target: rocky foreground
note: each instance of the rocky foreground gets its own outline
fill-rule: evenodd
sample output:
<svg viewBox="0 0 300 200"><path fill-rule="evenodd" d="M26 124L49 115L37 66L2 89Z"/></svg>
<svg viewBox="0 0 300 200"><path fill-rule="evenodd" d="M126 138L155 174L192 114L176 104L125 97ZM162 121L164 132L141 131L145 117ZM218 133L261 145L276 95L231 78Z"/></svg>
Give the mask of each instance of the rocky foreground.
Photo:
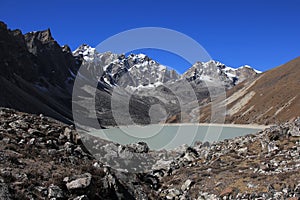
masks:
<svg viewBox="0 0 300 200"><path fill-rule="evenodd" d="M17 112L13 110L2 108L0 112L0 199L74 199L78 200L91 199L300 199L300 117L291 123L287 123L269 128L256 134L245 136L210 144L198 142L194 147L180 147L173 151L151 151L145 143L134 144L125 146L111 143L102 146L106 151L102 158L95 159L86 149L82 143L82 140L72 126L66 125L46 117ZM115 158L115 154L131 157L135 154L143 156L151 155L157 160L149 167L153 169L140 173L126 172L126 170L117 170L105 165Z"/></svg>

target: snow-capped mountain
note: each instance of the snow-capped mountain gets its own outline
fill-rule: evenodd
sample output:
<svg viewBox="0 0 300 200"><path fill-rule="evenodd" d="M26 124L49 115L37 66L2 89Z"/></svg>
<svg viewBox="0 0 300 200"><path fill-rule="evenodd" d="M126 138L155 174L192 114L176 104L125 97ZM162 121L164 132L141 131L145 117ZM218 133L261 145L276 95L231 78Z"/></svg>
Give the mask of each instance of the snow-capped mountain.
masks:
<svg viewBox="0 0 300 200"><path fill-rule="evenodd" d="M241 67L236 69L231 67L229 67L224 64L217 61L211 60L207 62L197 62L181 76L183 77L190 81L200 82L203 81L213 82L217 80L221 81L226 88L230 88L238 83L255 76L260 72L247 65Z"/></svg>
<svg viewBox="0 0 300 200"><path fill-rule="evenodd" d="M98 79L105 84L112 86L117 85L126 87L127 86L137 88L145 87L154 86L170 81L174 81L180 78L180 76L175 70L169 69L165 66L160 64L154 60L143 54L130 54L129 56L114 54L110 52L100 53L96 51L96 49L91 47L87 45L82 45L72 53L76 56L80 55L84 59L84 63L93 63L98 70Z"/></svg>
<svg viewBox="0 0 300 200"><path fill-rule="evenodd" d="M74 51L73 50L73 55L77 56L80 55L84 60L84 62L95 63L103 65L105 65L109 64L115 60L118 59L118 55L110 52L100 53L94 48L93 48L86 44L84 44L80 46Z"/></svg>
<svg viewBox="0 0 300 200"><path fill-rule="evenodd" d="M207 62L197 62L182 75L178 74L175 70L170 69L154 60L143 54L131 54L128 56L115 54L110 52L100 53L94 48L84 44L77 48L73 53L76 56L81 56L85 63L95 64L95 71L97 71L98 76L97 78L103 83L110 86L118 85L123 87L136 88L154 87L170 81L176 81L180 79L185 79L197 83L201 83L207 81L213 82L217 80L221 82L226 88L230 88L237 84L253 77L262 72L260 72L247 65L243 66L236 69L228 66L220 62L212 60Z"/></svg>
<svg viewBox="0 0 300 200"><path fill-rule="evenodd" d="M115 124L114 118L111 111L111 102L112 92L116 89L118 97L118 102L125 102L130 99L130 109L134 116L133 118L137 123L146 124L151 121L148 115L150 107L154 104L159 104L165 109L166 113L161 115L162 117L154 117L157 121L154 123L160 123L160 120L168 119L177 116L176 121L180 115L179 112L181 110L178 100L179 97L185 106L182 117L187 122L197 122L199 119L198 115L193 112L197 107L210 101L209 93L207 83L211 82L214 89L219 90L219 84L213 84L217 82L221 83L226 89L230 89L238 83L246 80L250 80L258 75L259 72L248 66L243 66L236 69L229 67L222 63L213 60L206 62L197 62L182 75L152 59L144 54L132 54L128 55L120 54L115 54L111 52L99 53L96 49L86 45L82 45L72 53L73 55L82 59L84 64L80 67L86 67L92 77L95 77L98 82L97 109L97 114L103 126ZM122 117L122 123L127 124L131 124L130 118L124 115L125 111L122 110L118 116ZM189 92L186 87L182 87L186 81L190 81L190 85L194 92ZM121 103L117 105L118 108L127 107ZM165 113L158 109L154 114ZM177 97L172 91L176 91ZM88 90L83 92L89 92Z"/></svg>
<svg viewBox="0 0 300 200"><path fill-rule="evenodd" d="M235 78L237 80L236 83L236 84L255 76L258 74L263 73L260 71L255 69L248 65L244 65L238 68L225 67L224 71L227 75L227 76Z"/></svg>
<svg viewBox="0 0 300 200"><path fill-rule="evenodd" d="M76 56L81 56L85 63L95 64L95 71L97 71L98 79L105 84L111 86L117 85L125 87L135 88L154 87L170 81L176 81L180 79L184 79L198 83L209 81L213 82L217 80L221 81L226 88L230 88L238 83L255 76L260 72L247 65L241 67L236 69L225 65L225 64L213 60L206 62L197 62L182 75L178 74L175 70L170 69L154 60L143 54L131 54L127 57L123 54L120 55L109 52L99 53L96 49L84 44L77 48L73 53Z"/></svg>

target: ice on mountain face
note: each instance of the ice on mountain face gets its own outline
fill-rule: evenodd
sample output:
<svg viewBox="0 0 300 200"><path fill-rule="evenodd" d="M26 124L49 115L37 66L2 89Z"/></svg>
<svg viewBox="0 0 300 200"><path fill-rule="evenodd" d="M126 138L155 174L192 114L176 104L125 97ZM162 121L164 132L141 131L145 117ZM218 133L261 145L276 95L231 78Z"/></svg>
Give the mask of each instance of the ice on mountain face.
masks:
<svg viewBox="0 0 300 200"><path fill-rule="evenodd" d="M159 71L163 71L166 70L166 67L162 65L159 65L158 68Z"/></svg>
<svg viewBox="0 0 300 200"><path fill-rule="evenodd" d="M111 86L112 86L109 80L105 77L104 80L105 83Z"/></svg>
<svg viewBox="0 0 300 200"><path fill-rule="evenodd" d="M85 56L90 56L90 57L94 55L95 53L95 48L93 48L87 45L83 45L81 46L74 51L73 54L77 54Z"/></svg>
<svg viewBox="0 0 300 200"><path fill-rule="evenodd" d="M253 69L257 74L261 74L262 72L263 71L255 70L257 69Z"/></svg>
<svg viewBox="0 0 300 200"><path fill-rule="evenodd" d="M146 55L145 54L141 54L141 53L136 56L140 59L145 59Z"/></svg>
<svg viewBox="0 0 300 200"><path fill-rule="evenodd" d="M234 77L238 77L236 75L228 72L224 73L229 77L233 78Z"/></svg>
<svg viewBox="0 0 300 200"><path fill-rule="evenodd" d="M97 64L101 66L105 66L105 65L114 61L117 60L117 59L119 55L111 53L111 52L100 53L94 48L84 44L79 47L74 51L73 50L73 55L78 56L82 56L84 60L84 62Z"/></svg>
<svg viewBox="0 0 300 200"><path fill-rule="evenodd" d="M244 65L238 68L247 68L252 70L259 74L263 72L258 70L257 70L248 65Z"/></svg>
<svg viewBox="0 0 300 200"><path fill-rule="evenodd" d="M231 67L226 66L224 69L225 72L236 71L236 69Z"/></svg>
<svg viewBox="0 0 300 200"><path fill-rule="evenodd" d="M202 76L201 75L200 80L206 81L213 82L213 79L209 76Z"/></svg>

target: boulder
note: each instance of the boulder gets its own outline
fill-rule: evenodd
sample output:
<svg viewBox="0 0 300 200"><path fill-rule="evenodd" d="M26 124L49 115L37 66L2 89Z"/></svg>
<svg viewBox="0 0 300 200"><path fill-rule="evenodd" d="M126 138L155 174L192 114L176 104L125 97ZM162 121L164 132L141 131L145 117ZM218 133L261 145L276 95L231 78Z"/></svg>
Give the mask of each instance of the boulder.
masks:
<svg viewBox="0 0 300 200"><path fill-rule="evenodd" d="M60 188L61 187L59 187L55 185L50 185L48 188L48 197L49 199L54 198L62 198L64 197L63 192Z"/></svg>
<svg viewBox="0 0 300 200"><path fill-rule="evenodd" d="M86 173L72 178L70 179L72 180L65 184L69 190L76 189L83 189L89 186L91 182L92 175L90 173Z"/></svg>
<svg viewBox="0 0 300 200"><path fill-rule="evenodd" d="M187 179L181 187L181 189L182 191L189 190L191 185L193 184L193 181L189 179Z"/></svg>

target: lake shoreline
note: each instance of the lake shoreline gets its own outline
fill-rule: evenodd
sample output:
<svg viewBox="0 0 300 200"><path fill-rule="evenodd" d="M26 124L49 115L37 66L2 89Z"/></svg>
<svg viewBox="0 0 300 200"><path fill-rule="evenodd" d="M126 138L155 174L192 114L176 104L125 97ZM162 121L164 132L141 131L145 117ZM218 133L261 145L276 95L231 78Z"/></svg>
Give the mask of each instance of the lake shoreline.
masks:
<svg viewBox="0 0 300 200"><path fill-rule="evenodd" d="M209 123L169 123L167 124L149 124L152 125L156 126L154 125L175 126L210 126L225 127L242 128L256 129L260 129L263 130L272 126L274 125L268 125L250 124L227 124ZM120 126L107 126L104 128L108 129L113 128L128 127L126 128L133 127L143 127L145 126L141 125L122 125ZM149 126L150 125L144 125L146 126L144 127Z"/></svg>

